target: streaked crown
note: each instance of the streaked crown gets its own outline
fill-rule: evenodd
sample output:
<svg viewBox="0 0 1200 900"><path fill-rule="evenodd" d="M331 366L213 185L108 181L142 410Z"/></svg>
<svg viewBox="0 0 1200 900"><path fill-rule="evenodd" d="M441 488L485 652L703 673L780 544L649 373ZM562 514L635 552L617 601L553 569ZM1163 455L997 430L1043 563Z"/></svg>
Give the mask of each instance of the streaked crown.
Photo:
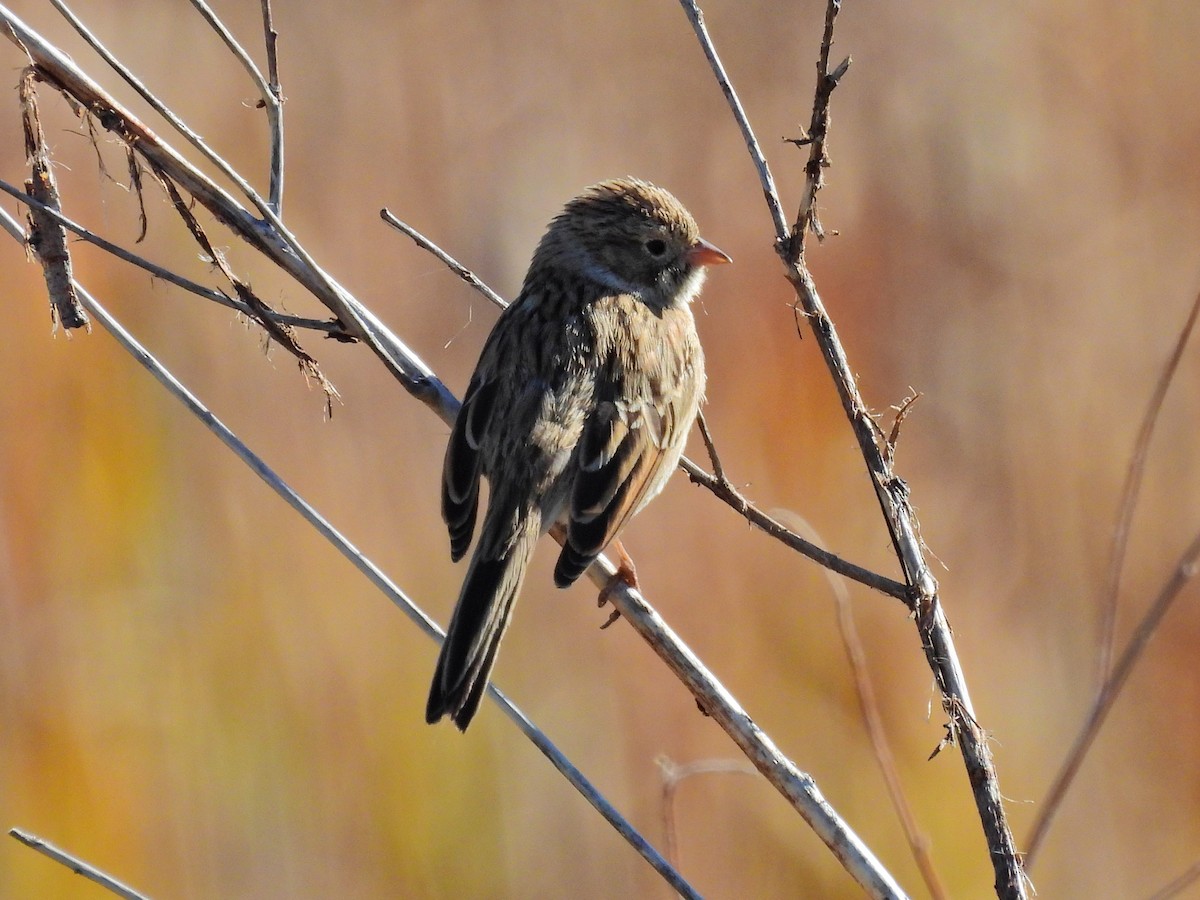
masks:
<svg viewBox="0 0 1200 900"><path fill-rule="evenodd" d="M528 288L547 268L581 277L607 290L637 295L647 304L663 307L690 300L700 285L704 267L696 262L694 250L701 242L698 226L689 212L671 193L648 182L628 177L596 183L571 200L549 226L536 251L526 282Z"/></svg>

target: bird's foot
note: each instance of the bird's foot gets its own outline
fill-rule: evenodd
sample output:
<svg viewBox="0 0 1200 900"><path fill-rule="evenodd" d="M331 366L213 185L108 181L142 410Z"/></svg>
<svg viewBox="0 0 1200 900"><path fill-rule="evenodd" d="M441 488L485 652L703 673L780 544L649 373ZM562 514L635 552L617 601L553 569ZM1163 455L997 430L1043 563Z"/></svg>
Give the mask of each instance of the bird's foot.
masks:
<svg viewBox="0 0 1200 900"><path fill-rule="evenodd" d="M618 568L607 584L601 591L598 598L598 607L604 607L609 601L610 597L618 588L618 584L623 584L633 589L639 589L636 566L620 541L616 540L612 545L618 560ZM620 611L614 608L606 622L600 628L606 629L621 617Z"/></svg>

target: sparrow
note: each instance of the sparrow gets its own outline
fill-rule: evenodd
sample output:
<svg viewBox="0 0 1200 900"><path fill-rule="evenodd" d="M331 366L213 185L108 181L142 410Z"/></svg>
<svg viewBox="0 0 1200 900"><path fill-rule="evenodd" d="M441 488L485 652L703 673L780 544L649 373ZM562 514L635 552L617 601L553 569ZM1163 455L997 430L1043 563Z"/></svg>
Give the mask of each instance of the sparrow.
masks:
<svg viewBox="0 0 1200 900"><path fill-rule="evenodd" d="M566 204L539 242L517 299L503 311L486 341L449 438L442 475L441 501L453 562L461 559L471 544L477 517L481 475L489 481L489 497L480 532L436 665L425 715L430 724L447 715L464 732L478 709L538 538L559 522L567 535L553 573L559 588L573 584L637 512L662 490L680 457L705 391L704 360L690 304L699 292L708 266L732 262L729 256L701 237L694 218L672 194L643 180L620 178L597 183Z"/></svg>

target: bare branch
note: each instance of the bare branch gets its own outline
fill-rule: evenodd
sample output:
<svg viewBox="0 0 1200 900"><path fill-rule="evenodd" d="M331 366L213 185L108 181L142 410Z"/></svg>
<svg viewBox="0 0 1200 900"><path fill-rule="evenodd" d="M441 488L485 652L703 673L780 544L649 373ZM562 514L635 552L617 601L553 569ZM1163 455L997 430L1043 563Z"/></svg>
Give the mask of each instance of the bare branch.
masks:
<svg viewBox="0 0 1200 900"><path fill-rule="evenodd" d="M811 231L822 242L826 236L819 219L816 197L824 185L826 168L831 164L827 149L827 142L830 114L829 106L832 93L852 62L848 56L834 71L829 71L829 59L833 41L834 25L841 6L840 0L828 0L824 28L817 65L818 77L813 109L807 134L803 141L791 141L797 145L808 144L810 153L805 167L806 181L795 223L792 229L789 252L796 259L803 255L807 233Z"/></svg>
<svg viewBox="0 0 1200 900"><path fill-rule="evenodd" d="M277 214L281 214L284 179L284 153L283 94L279 79L277 49L278 33L274 27L270 0L261 0L265 46L268 69L270 99L264 98L262 104L267 111L272 146L271 153L269 196L271 205Z"/></svg>
<svg viewBox="0 0 1200 900"><path fill-rule="evenodd" d="M53 209L28 196L12 185L0 179L0 191L9 194L34 209L43 213L87 242L94 245L115 257L147 271L153 276L173 284L185 290L254 319L254 314L248 305L220 291L196 283L123 248L105 239ZM355 339L346 332L341 324L335 320L325 320L302 317L271 311L271 318L280 324L323 332L331 339L352 343Z"/></svg>
<svg viewBox="0 0 1200 900"><path fill-rule="evenodd" d="M778 243L782 244L788 240L788 229L777 190L768 164L745 111L716 51L704 21L704 15L695 0L681 0L681 4L690 22L744 138L749 153L757 169L762 189L775 229Z"/></svg>
<svg viewBox="0 0 1200 900"><path fill-rule="evenodd" d="M259 107L266 109L271 137L271 156L269 194L269 204L276 215L282 214L281 204L283 185L283 115L280 86L278 80L276 49L277 33L273 30L269 3L264 0L263 7L264 27L269 60L270 84L263 76L258 67L209 5L202 0L191 0L192 4L243 67L256 87L260 95Z"/></svg>
<svg viewBox="0 0 1200 900"><path fill-rule="evenodd" d="M399 219L385 208L380 211L381 219L409 237L421 248L432 254L465 282L502 310L509 304L468 268L415 228Z"/></svg>
<svg viewBox="0 0 1200 900"><path fill-rule="evenodd" d="M20 842L37 851L114 894L127 900L150 900L147 896L138 892L86 862L43 839L19 828L11 828L8 833Z"/></svg>
<svg viewBox="0 0 1200 900"><path fill-rule="evenodd" d="M1114 525L1106 582L1100 605L1102 611L1097 668L1098 692L1110 674L1116 640L1116 628L1120 585L1132 522L1138 501L1150 443L1168 390L1174 378L1200 311L1200 294L1198 294L1170 355L1156 384L1146 409L1132 452L1119 502L1117 519Z"/></svg>
<svg viewBox="0 0 1200 900"><path fill-rule="evenodd" d="M909 602L914 610L922 646L943 700L943 707L951 722L951 736L960 747L995 872L997 894L1003 898L1026 898L1026 887L1019 857L1006 816L986 733L976 720L950 629L940 602L937 583L926 561L906 485L891 469L876 438L876 427L862 398L833 323L826 312L804 260L803 228L793 235L787 234L761 150L751 137L745 117L703 25L702 16L693 0L681 0L734 116L746 139L750 154L760 176L776 228L776 247L785 265L785 274L796 292L798 304L809 321L860 448L909 589ZM828 106L831 73L822 65L814 101L814 121L822 120L821 105ZM832 45L832 25L840 0L827 0L826 33L821 46ZM823 166L807 172L810 183L818 175L823 178ZM806 190L815 197L816 184L809 184Z"/></svg>
<svg viewBox="0 0 1200 900"><path fill-rule="evenodd" d="M1092 704L1084 723L1043 801L1031 832L1025 857L1027 867L1032 867L1043 844L1051 824L1084 759L1132 671L1164 617L1182 590L1200 571L1200 533L1198 533L1175 565L1168 579L1138 625L1104 685Z"/></svg>
<svg viewBox="0 0 1200 900"><path fill-rule="evenodd" d="M31 168L31 177L25 184L27 196L37 202L37 208L30 206L28 237L26 243L41 265L51 304L51 317L55 330L61 325L66 329L85 328L90 331L90 324L75 294L72 275L72 264L63 227L46 210L60 210L61 203L41 123L34 83L37 76L34 67L28 67L22 75L18 91L24 131L26 156Z"/></svg>

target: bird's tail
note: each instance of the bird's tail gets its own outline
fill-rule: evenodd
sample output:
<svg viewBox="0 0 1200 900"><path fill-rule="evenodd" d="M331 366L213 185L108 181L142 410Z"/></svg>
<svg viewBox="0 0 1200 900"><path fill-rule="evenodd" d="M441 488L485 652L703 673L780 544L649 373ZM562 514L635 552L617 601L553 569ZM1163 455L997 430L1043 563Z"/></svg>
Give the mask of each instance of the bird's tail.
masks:
<svg viewBox="0 0 1200 900"><path fill-rule="evenodd" d="M483 696L540 530L535 513L518 525L519 533L502 547L490 546L483 536L490 530L485 522L480 541L472 558L436 665L426 710L426 721L433 724L448 714L460 730L465 730L475 714Z"/></svg>

